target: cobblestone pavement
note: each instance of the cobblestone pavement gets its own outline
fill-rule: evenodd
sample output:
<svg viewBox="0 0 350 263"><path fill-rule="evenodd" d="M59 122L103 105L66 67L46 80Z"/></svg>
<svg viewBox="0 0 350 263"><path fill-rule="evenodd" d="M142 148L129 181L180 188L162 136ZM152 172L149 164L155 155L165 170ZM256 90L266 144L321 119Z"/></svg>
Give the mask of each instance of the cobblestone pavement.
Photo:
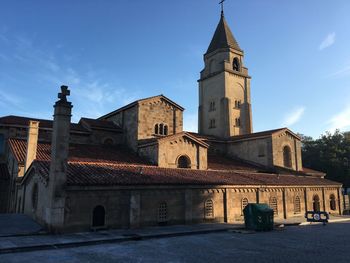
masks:
<svg viewBox="0 0 350 263"><path fill-rule="evenodd" d="M0 255L0 262L40 262L45 263L68 262L72 263L81 262L221 262L318 262L350 262L350 246L349 242L350 232L350 223L336 223L325 226L320 225L304 226L292 226L270 232L245 232L239 233L230 231L226 232L197 235L134 241L115 244L108 244L74 248Z"/></svg>

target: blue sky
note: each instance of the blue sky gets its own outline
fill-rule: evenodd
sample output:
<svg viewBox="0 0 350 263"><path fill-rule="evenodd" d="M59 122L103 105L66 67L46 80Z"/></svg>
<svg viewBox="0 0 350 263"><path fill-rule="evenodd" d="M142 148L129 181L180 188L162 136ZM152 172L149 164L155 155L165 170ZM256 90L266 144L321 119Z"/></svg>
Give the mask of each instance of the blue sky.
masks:
<svg viewBox="0 0 350 263"><path fill-rule="evenodd" d="M159 94L163 94L185 107L184 124L186 130L197 130L198 83L199 73L203 66L203 57L219 20L220 10L219 1L210 0L172 1L168 0L70 1L10 1L2 0L0 10L0 115L17 115L41 118L51 118L59 86L65 84L70 87L72 95L70 99L73 103L73 120L77 121L82 117L98 117L134 100ZM225 6L225 17L245 54L245 63L252 77L253 131L259 131L287 126L293 130L316 138L327 130L350 130L350 0L297 0L291 1L269 0L227 0Z"/></svg>

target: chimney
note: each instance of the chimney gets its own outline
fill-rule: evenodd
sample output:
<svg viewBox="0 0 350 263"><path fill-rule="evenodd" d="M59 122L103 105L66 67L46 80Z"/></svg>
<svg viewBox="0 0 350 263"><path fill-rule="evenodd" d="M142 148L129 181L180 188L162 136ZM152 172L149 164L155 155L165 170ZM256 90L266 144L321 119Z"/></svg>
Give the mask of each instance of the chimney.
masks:
<svg viewBox="0 0 350 263"><path fill-rule="evenodd" d="M53 129L51 147L51 158L49 178L49 208L50 212L46 215L49 228L53 231L59 231L64 225L65 190L67 175L67 170L69 146L70 129L72 104L66 100L70 93L67 86L61 86L61 91L58 95L59 100L54 104L54 114Z"/></svg>
<svg viewBox="0 0 350 263"><path fill-rule="evenodd" d="M34 121L30 120L29 125L27 141L27 147L25 163L25 173L27 170L35 159L36 159L37 149L38 140L39 126L39 121Z"/></svg>

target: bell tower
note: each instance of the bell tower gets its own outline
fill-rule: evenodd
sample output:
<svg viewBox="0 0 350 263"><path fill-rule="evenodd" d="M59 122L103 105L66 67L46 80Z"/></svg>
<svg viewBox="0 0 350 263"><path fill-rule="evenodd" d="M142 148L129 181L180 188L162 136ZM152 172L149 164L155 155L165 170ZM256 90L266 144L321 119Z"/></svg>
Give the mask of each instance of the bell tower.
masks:
<svg viewBox="0 0 350 263"><path fill-rule="evenodd" d="M198 111L199 133L205 135L212 135L223 138L228 138L232 136L252 133L252 121L250 91L250 81L251 77L248 74L248 70L244 65L244 52L239 46L230 29L226 21L222 10L220 19L207 51L204 55L204 60L205 68L200 72L199 87L199 107Z"/></svg>

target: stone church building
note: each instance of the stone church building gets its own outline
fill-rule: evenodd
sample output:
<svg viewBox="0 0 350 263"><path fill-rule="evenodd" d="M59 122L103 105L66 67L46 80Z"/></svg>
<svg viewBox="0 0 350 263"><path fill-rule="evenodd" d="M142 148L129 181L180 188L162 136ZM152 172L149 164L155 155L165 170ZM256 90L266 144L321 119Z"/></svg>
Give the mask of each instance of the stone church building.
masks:
<svg viewBox="0 0 350 263"><path fill-rule="evenodd" d="M73 105L68 99L70 92L67 86L63 86L54 107L54 120L37 119L15 116L0 117L0 212L25 213L53 232L76 231L103 228L127 228L163 224L189 224L201 222L243 222L243 208L249 203L267 203L273 209L276 218L284 219L302 215L309 210L321 210L336 214L342 214L341 184L325 179L324 173L305 168L302 164L300 137L287 128L283 128L253 133L250 87L251 78L244 63L244 53L232 33L222 13L213 37L204 56L204 68L200 73L199 86L198 133L183 131L183 107L163 95L138 100L96 119L83 118L77 123L71 123Z"/></svg>

